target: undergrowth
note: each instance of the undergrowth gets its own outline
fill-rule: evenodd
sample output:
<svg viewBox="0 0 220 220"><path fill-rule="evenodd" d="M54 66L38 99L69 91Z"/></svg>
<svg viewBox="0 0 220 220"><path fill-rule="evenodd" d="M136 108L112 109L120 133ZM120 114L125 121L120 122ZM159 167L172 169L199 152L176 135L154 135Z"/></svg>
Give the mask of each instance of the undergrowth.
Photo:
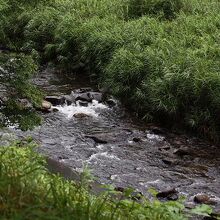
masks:
<svg viewBox="0 0 220 220"><path fill-rule="evenodd" d="M68 181L57 175L49 173L46 167L45 159L35 152L31 143L25 142L22 145L21 142L7 148L3 147L0 148L0 213L1 219L23 219L43 219L47 220L51 219L55 220L79 219L101 220L105 219L118 220L128 219L147 220L180 220L187 219L186 216L190 216L189 212L184 214L184 205L179 202L166 202L162 203L157 200L150 202L143 197L141 202L136 201L129 198L131 194L131 190L127 190L123 195L119 192L116 192L110 187L100 195L95 195L90 192L90 180L82 177L81 181L77 183L73 181ZM190 213L200 213L203 208L199 210L198 208Z"/></svg>
<svg viewBox="0 0 220 220"><path fill-rule="evenodd" d="M74 1L66 0L52 0L48 2L42 1L28 4L23 1L17 1L18 7L14 7L15 1L1 0L0 7L2 20L0 21L1 31L1 39L2 44L28 51L38 51L42 62L53 61L60 65L67 71L85 73L95 76L99 85L107 87L116 96L120 98L139 116L148 121L161 122L166 125L185 128L217 142L219 138L220 130L219 116L220 108L220 78L219 74L220 58L220 2L216 0L135 0L78 0Z"/></svg>
<svg viewBox="0 0 220 220"><path fill-rule="evenodd" d="M13 124L17 124L22 130L27 130L41 123L41 118L35 113L34 107L39 107L41 104L42 96L41 92L29 81L37 69L37 66L33 60L32 56L28 55L20 54L16 54L0 53L0 111L2 114L0 120L0 124L5 126Z"/></svg>

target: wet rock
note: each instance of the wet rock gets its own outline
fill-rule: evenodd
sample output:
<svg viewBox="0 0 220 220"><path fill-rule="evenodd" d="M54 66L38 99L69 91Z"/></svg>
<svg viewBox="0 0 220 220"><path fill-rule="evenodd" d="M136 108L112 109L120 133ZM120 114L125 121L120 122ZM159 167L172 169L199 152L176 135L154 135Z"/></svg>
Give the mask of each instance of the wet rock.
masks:
<svg viewBox="0 0 220 220"><path fill-rule="evenodd" d="M96 92L90 92L90 97L93 99L91 100L95 100L99 102L102 102L103 98L103 97L102 93Z"/></svg>
<svg viewBox="0 0 220 220"><path fill-rule="evenodd" d="M96 92L84 92L82 93L73 93L73 97L75 98L75 101L79 101L79 100L81 101L92 102L92 100L95 100L99 102L102 102L103 98L103 97L102 93Z"/></svg>
<svg viewBox="0 0 220 220"><path fill-rule="evenodd" d="M81 101L91 102L92 100L91 95L90 97L90 93L81 93L79 94L74 94L75 100L78 101L80 100Z"/></svg>
<svg viewBox="0 0 220 220"><path fill-rule="evenodd" d="M159 199L165 199L169 200L174 201L178 200L179 196L178 198L178 191L174 188L164 191L160 192L155 196Z"/></svg>
<svg viewBox="0 0 220 220"><path fill-rule="evenodd" d="M41 110L45 112L50 112L51 110L52 104L49 102L45 100L43 100L41 106Z"/></svg>
<svg viewBox="0 0 220 220"><path fill-rule="evenodd" d="M54 106L63 105L65 102L65 98L64 97L56 96L47 96L46 95L45 100L49 102Z"/></svg>
<svg viewBox="0 0 220 220"><path fill-rule="evenodd" d="M88 102L86 101L81 101L80 99L79 104L79 105L84 107L88 107Z"/></svg>
<svg viewBox="0 0 220 220"><path fill-rule="evenodd" d="M90 116L84 113L77 113L72 116L79 119L80 119L89 117Z"/></svg>
<svg viewBox="0 0 220 220"><path fill-rule="evenodd" d="M186 148L182 148L174 150L174 152L173 153L178 156L181 157L188 155L189 155L189 150Z"/></svg>
<svg viewBox="0 0 220 220"><path fill-rule="evenodd" d="M95 141L95 143L100 144L107 144L107 141L106 141L94 136L87 135L84 137L89 138Z"/></svg>
<svg viewBox="0 0 220 220"><path fill-rule="evenodd" d="M69 95L64 95L63 97L64 99L66 104L69 105L70 105L75 102L75 98L73 96Z"/></svg>
<svg viewBox="0 0 220 220"><path fill-rule="evenodd" d="M52 111L55 112L59 112L59 109L55 108L52 108Z"/></svg>
<svg viewBox="0 0 220 220"><path fill-rule="evenodd" d="M201 195L196 195L194 198L194 202L201 204L214 205L217 203L214 199L209 196L205 194L199 194Z"/></svg>
<svg viewBox="0 0 220 220"><path fill-rule="evenodd" d="M142 141L141 138L137 137L134 137L132 140L137 143Z"/></svg>
<svg viewBox="0 0 220 220"><path fill-rule="evenodd" d="M69 167L62 163L54 159L50 158L46 158L47 163L46 166L49 171L55 174L58 174L69 180L80 181L80 177L78 173L74 171Z"/></svg>

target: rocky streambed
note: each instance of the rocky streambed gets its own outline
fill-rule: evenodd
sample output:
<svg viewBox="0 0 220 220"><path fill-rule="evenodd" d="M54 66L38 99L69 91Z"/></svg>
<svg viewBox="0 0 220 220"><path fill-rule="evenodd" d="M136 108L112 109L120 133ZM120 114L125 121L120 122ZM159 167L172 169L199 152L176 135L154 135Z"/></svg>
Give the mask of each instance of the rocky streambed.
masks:
<svg viewBox="0 0 220 220"><path fill-rule="evenodd" d="M7 130L1 131L1 142L6 142L7 137L11 137L10 135L18 137L24 137L30 135L39 143L39 151L50 158L55 162L64 164L74 171L81 172L85 166L88 166L98 182L106 184L114 184L119 191L126 187L132 187L144 194L150 196L147 189L154 188L162 193L158 195L161 199L176 200L182 195L187 197L187 204L190 208L196 203L204 203L212 205L220 213L220 152L219 147L194 138L168 132L160 128L153 126L144 126L133 118L115 99L105 99L99 91L88 83L89 80L82 77L70 79L68 79L62 74L57 73L51 69L47 69L39 74L33 81L43 89L48 96L46 99L54 104L53 110L48 113L42 113L44 121L42 126L35 128L33 131L23 132L13 127L8 128Z"/></svg>

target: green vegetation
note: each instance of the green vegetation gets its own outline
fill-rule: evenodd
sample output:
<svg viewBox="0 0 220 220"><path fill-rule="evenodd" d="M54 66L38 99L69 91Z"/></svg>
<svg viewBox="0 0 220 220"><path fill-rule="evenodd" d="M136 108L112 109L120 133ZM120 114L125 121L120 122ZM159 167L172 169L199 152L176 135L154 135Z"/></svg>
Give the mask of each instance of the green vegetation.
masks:
<svg viewBox="0 0 220 220"><path fill-rule="evenodd" d="M49 173L45 167L46 163L44 159L35 152L32 145L29 140L17 143L13 146L5 148L1 146L0 151L0 213L1 219L7 220L11 219L16 220L35 219L50 220L86 219L97 220L101 219L118 220L143 220L141 219L150 220L182 220L187 218L183 216L184 209L184 205L179 202L168 202L162 203L157 200L150 202L143 197L141 203L131 199L132 191L128 189L123 195L119 192L116 192L110 188L97 197L89 191L90 182L84 172L80 183L64 180L62 177ZM207 216L211 211L208 206L201 206L190 212L200 214ZM189 212L187 215L191 215Z"/></svg>
<svg viewBox="0 0 220 220"><path fill-rule="evenodd" d="M213 140L218 141L220 129L219 117L220 103L220 78L219 74L220 58L219 34L220 30L220 2L216 0L123 0L80 0L72 1L68 0L34 1L30 3L23 1L1 0L0 7L2 19L0 23L2 32L0 41L2 45L28 52L38 51L42 62L51 60L59 64L68 71L76 71L86 73L97 77L97 82L104 86L108 86L113 94L120 98L123 97L123 101L140 116L149 121L161 122L169 126L177 126L187 128Z"/></svg>
<svg viewBox="0 0 220 220"><path fill-rule="evenodd" d="M193 131L215 141L219 141L220 133L220 6L219 0L76 0L0 0L0 48L5 52L0 52L0 89L6 89L7 95L0 99L0 124L7 124L8 121L19 124L20 128L27 130L40 122L40 118L36 115L33 107L39 106L42 95L30 82L30 80L38 65L52 61L68 72L76 72L93 76L101 86L106 87L117 97L122 99L124 103L140 117L148 121L160 122L167 126L181 127ZM117 193L106 191L103 195L95 196L89 192L88 184L80 184L65 181L60 177L48 173L45 167L45 160L29 148L16 146L8 148L0 148L0 215L4 219L153 219L185 219L182 214L184 207L178 202L161 203L157 201L151 203L143 198L143 204L130 200L115 200L109 195ZM198 213L204 211L203 207L194 211Z"/></svg>
<svg viewBox="0 0 220 220"><path fill-rule="evenodd" d="M20 54L14 54L0 53L0 78L1 88L4 92L0 92L0 109L3 116L1 117L0 124L2 125L6 125L9 123L18 124L21 129L26 130L33 127L41 122L41 118L36 114L33 107L39 106L41 102L41 94L29 81L35 71L37 67L33 60L31 56Z"/></svg>

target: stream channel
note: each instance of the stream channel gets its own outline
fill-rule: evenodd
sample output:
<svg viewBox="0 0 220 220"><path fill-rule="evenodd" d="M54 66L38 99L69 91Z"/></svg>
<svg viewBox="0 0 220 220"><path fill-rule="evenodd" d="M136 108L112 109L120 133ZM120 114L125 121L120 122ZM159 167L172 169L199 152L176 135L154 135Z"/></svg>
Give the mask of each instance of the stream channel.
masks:
<svg viewBox="0 0 220 220"><path fill-rule="evenodd" d="M210 197L214 206L216 211L220 212L220 151L218 147L192 137L163 131L157 128L144 126L130 115L119 103L115 101L116 105L110 106L104 102L100 103L94 100L86 106L81 106L78 102L75 104L58 106L54 107L59 110L49 113L42 113L44 122L41 126L36 128L32 131L23 132L11 126L8 132L15 135L20 138L30 135L38 142L40 146L38 150L42 153L58 163L64 164L68 167L77 172L81 172L86 164L99 183L112 184L119 188L131 187L148 196L147 189L154 188L158 191L162 191L174 188L182 195L186 196L188 206L193 205L195 195L204 194ZM46 69L36 76L34 83L44 90L47 95L56 95L60 96L69 94L74 90L91 86L88 79L77 77L70 79L52 69ZM73 117L77 115L83 117Z"/></svg>

